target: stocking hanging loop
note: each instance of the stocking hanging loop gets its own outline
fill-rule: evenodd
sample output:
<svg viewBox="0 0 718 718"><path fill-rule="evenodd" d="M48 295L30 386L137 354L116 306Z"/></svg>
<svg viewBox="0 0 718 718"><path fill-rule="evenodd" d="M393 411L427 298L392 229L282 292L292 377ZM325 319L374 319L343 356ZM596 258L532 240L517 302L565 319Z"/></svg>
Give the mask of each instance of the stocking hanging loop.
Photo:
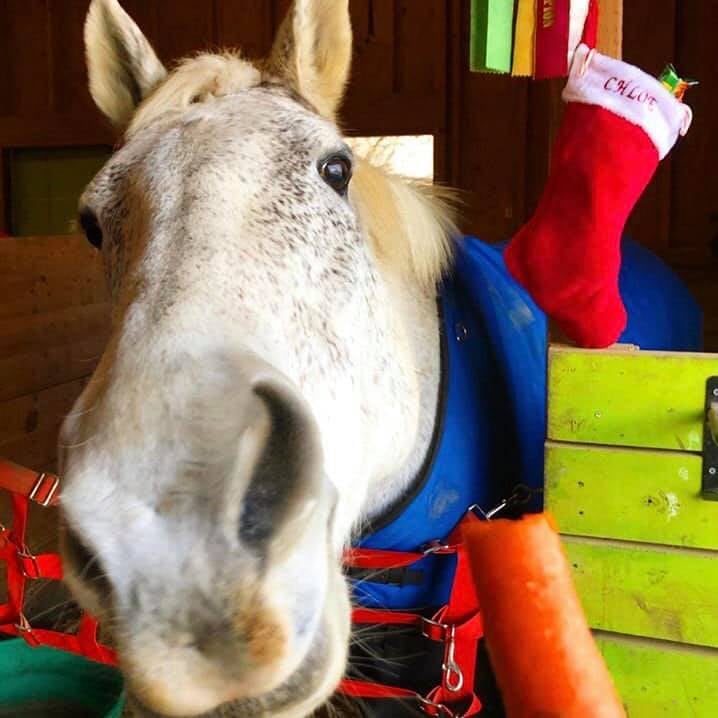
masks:
<svg viewBox="0 0 718 718"><path fill-rule="evenodd" d="M691 107L687 105L684 105L684 119L681 128L680 132L681 136L685 136L689 131L693 121L693 112Z"/></svg>
<svg viewBox="0 0 718 718"><path fill-rule="evenodd" d="M577 73L579 78L583 78L588 72L590 68L592 60L595 56L596 52L595 48L592 48L585 57L582 61L582 63Z"/></svg>

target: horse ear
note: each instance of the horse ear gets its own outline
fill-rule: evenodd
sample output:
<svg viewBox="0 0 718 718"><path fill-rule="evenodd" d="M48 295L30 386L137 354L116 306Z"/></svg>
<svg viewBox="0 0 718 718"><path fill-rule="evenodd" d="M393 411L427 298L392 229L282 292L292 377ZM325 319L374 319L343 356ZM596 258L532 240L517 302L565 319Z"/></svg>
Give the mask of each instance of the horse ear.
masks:
<svg viewBox="0 0 718 718"><path fill-rule="evenodd" d="M136 108L166 76L167 72L138 26L122 8L116 0L92 0L85 24L85 41L90 91L96 105L116 126L125 127L129 122Z"/></svg>
<svg viewBox="0 0 718 718"><path fill-rule="evenodd" d="M343 98L350 71L352 51L352 33L349 10L349 0L295 0L279 31L267 65L268 71L286 81L302 96L317 108L320 114L333 120Z"/></svg>

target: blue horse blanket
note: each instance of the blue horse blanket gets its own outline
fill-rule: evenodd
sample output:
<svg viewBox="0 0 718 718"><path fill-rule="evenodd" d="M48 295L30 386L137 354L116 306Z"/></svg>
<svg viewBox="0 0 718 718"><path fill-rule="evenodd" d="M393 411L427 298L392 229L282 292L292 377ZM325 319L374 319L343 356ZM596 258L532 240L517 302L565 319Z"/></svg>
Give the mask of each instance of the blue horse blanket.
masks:
<svg viewBox="0 0 718 718"><path fill-rule="evenodd" d="M415 490L374 524L356 544L366 548L414 552L423 545L447 536L472 504L492 509L520 483L539 490L543 485L544 444L546 435L547 320L525 291L510 277L504 264L501 246L491 246L468 236L459 243L454 271L441 288L439 301L442 321L442 381L434 442ZM653 254L628 239L623 244L623 262L619 284L629 319L621 341L651 350L700 351L702 343L702 312L676 275ZM429 556L413 567L415 579L404 583L356 582L353 588L355 601L363 606L396 609L438 606L446 603L453 575L454 557ZM530 508L540 509L540 502Z"/></svg>

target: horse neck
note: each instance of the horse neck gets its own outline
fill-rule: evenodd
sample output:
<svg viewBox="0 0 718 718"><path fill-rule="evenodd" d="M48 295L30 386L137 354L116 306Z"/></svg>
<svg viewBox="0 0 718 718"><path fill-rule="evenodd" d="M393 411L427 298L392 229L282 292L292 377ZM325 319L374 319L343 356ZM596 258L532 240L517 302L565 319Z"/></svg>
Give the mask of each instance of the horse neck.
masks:
<svg viewBox="0 0 718 718"><path fill-rule="evenodd" d="M436 287L420 288L415 282L403 281L392 287L394 319L402 328L404 348L395 354L397 361L406 362L405 371L414 373L417 378L415 399L418 403L418 414L416 423L407 429L412 435L408 439L408 444L411 448L406 457L386 473L372 478L362 513L364 521L378 517L406 494L418 477L432 442L435 424L441 372L439 316Z"/></svg>

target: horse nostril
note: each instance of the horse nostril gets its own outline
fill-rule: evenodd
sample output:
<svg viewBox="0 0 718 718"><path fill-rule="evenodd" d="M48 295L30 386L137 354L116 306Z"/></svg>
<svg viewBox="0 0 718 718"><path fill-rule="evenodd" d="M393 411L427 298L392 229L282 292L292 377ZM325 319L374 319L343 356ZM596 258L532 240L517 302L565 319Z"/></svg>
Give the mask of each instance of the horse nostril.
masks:
<svg viewBox="0 0 718 718"><path fill-rule="evenodd" d="M287 529L293 534L306 525L306 515L300 526L292 526L300 516L303 504L318 499L321 492L321 453L317 430L307 409L288 388L280 383L263 379L254 385L254 392L266 409L269 421L268 431L256 463L252 468L249 487L244 497L240 521L240 537L246 545L260 549Z"/></svg>

